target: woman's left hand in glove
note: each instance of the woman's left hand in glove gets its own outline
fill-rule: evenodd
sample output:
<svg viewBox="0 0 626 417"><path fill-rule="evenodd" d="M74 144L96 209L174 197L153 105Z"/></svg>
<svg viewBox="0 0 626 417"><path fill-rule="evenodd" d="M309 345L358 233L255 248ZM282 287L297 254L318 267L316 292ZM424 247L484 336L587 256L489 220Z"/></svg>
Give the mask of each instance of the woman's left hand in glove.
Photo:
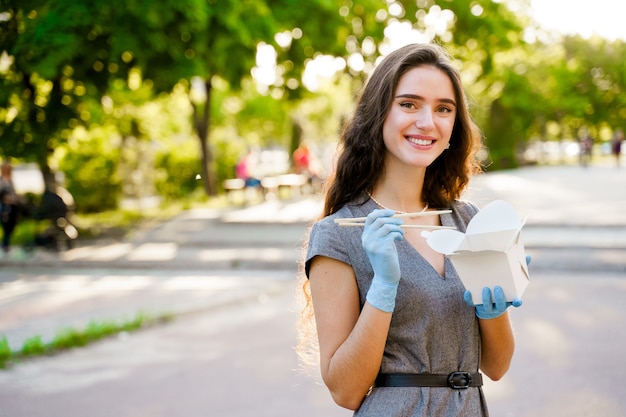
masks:
<svg viewBox="0 0 626 417"><path fill-rule="evenodd" d="M493 319L502 315L510 306L517 307L522 306L522 300L518 298L510 302L507 302L503 289L499 286L495 286L493 290L493 299L491 289L488 287L484 287L482 291L482 304L473 304L471 292L466 290L464 294L464 301L471 307L475 307L477 317L481 319Z"/></svg>

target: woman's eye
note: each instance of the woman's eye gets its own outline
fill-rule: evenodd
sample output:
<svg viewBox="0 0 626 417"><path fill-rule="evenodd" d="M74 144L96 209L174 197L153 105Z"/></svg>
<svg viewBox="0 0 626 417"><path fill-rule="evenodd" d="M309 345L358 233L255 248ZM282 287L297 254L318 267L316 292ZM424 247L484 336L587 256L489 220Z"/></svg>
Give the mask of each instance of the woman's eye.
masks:
<svg viewBox="0 0 626 417"><path fill-rule="evenodd" d="M400 105L401 107L409 109L413 109L417 107L411 102L401 102Z"/></svg>
<svg viewBox="0 0 626 417"><path fill-rule="evenodd" d="M447 107L440 107L438 110L439 112L448 113L452 112L452 109L451 109Z"/></svg>

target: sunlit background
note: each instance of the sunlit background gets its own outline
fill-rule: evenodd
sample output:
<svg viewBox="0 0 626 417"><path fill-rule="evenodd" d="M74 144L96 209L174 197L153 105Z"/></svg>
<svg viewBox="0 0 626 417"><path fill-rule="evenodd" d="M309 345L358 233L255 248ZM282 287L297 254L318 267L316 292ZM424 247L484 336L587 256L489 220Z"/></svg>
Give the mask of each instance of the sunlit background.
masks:
<svg viewBox="0 0 626 417"><path fill-rule="evenodd" d="M626 26L623 22L623 5L613 0L530 0L530 9L526 0L503 0L512 11L527 14L536 22L541 33L532 27L525 32L525 39L530 42L538 40L549 42L564 35L579 35L586 39L597 36L610 40L626 40ZM431 42L436 35L445 40L450 40L452 36L450 29L454 23L455 16L452 10L434 6L422 14L428 29L424 31L416 30L409 22L403 21L391 22L384 31L388 42L379 49L383 55L405 44L416 42ZM348 67L356 71L363 71L366 65L362 57L377 53L377 44L366 39L361 46L360 53L355 53L346 60L331 56L321 55L309 62L302 81L307 88L315 92L319 87L319 78L329 78ZM252 74L258 82L259 92L267 92L267 86L276 82L276 52L270 45L260 43L257 55L257 66L253 69ZM282 32L276 35L275 41L282 47L287 47L293 39L298 39L303 35L299 29L292 32ZM400 17L404 11L399 4L391 3L387 12L381 11L382 15ZM472 13L479 15L484 11L477 2L472 8Z"/></svg>
<svg viewBox="0 0 626 417"><path fill-rule="evenodd" d="M516 356L508 378L485 386L493 416L624 416L624 343L624 272L626 268L626 156L612 153L626 124L626 29L623 0L226 0L43 1L3 0L0 4L0 157L14 164L13 180L20 199L20 216L8 252L0 251L0 369L0 414L13 417L134 416L345 416L353 414L334 405L324 385L296 373L294 285L307 226L322 212L322 186L333 170L339 134L367 77L383 55L410 42L437 42L449 49L462 76L474 118L485 135L479 158L487 174L473 177L463 197L481 206L498 198L509 202L526 218L523 239L531 257L531 283L523 308L515 310ZM139 332L127 329L128 318L145 309L177 322ZM63 216L44 210L43 190L67 208ZM79 345L73 352L46 355ZM86 347L106 334L109 340Z"/></svg>
<svg viewBox="0 0 626 417"><path fill-rule="evenodd" d="M626 119L626 103L623 80L626 31L619 1L501 0L462 1L406 0L307 2L303 10L282 8L257 0L241 10L219 1L204 10L208 2L186 0L200 12L176 15L176 9L157 14L139 12L131 5L117 11L151 36L140 36L120 19L106 19L107 10L92 14L90 6L63 0L57 16L46 8L0 9L0 27L15 38L0 45L0 71L4 81L0 105L0 156L17 162L15 183L21 193L41 193L47 181L64 186L75 198L77 211L84 216L120 208L157 207L162 203L228 202L249 200L253 193L244 193L236 170L247 153L255 154L253 173L268 196L276 196L276 189L292 187L296 172L293 156L300 144L306 145L316 166L316 180L322 181L332 170L338 134L364 81L382 57L407 43L443 43L455 58L472 104L472 113L484 133L484 146L478 157L492 171L533 164L578 163L582 136L592 136L597 156L609 156L613 139ZM93 19L85 23L72 20L84 13Z"/></svg>
<svg viewBox="0 0 626 417"><path fill-rule="evenodd" d="M564 34L579 34L587 39L595 34L611 40L626 39L626 27L623 20L625 10L623 2L612 0L531 0L531 15L543 28L554 30Z"/></svg>

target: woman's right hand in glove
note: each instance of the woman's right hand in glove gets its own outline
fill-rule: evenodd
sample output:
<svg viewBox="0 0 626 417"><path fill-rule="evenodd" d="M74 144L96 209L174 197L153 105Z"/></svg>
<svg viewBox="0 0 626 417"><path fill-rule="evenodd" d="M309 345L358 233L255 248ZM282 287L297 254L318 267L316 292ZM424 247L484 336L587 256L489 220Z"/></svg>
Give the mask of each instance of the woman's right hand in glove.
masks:
<svg viewBox="0 0 626 417"><path fill-rule="evenodd" d="M367 217L362 237L362 245L374 270L374 275L371 286L366 296L367 301L373 306L383 311L390 312L394 310L398 284L400 280L400 268L395 241L404 239L404 232L401 227L402 219L391 217L395 212L389 209L382 209L371 212Z"/></svg>

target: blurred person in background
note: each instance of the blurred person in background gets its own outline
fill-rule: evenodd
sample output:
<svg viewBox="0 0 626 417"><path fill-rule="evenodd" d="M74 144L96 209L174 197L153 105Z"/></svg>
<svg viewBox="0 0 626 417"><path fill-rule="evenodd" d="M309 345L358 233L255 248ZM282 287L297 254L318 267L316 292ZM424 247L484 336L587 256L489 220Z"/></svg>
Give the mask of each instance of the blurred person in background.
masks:
<svg viewBox="0 0 626 417"><path fill-rule="evenodd" d="M36 236L36 245L41 246L55 250L70 249L73 245L72 241L78 237L78 232L73 223L72 219L74 215L75 203L73 196L64 188L53 183L46 184L46 186L39 206L35 214L35 219L41 221L49 221L48 227L41 233Z"/></svg>
<svg viewBox="0 0 626 417"><path fill-rule="evenodd" d="M622 145L624 138L624 133L622 129L617 129L614 134L611 145L612 154L615 156L616 164L619 168L620 162Z"/></svg>
<svg viewBox="0 0 626 417"><path fill-rule="evenodd" d="M579 149L580 147L579 154L580 162L581 166L586 167L591 163L594 143L594 139L587 130L588 129L583 129L582 135L579 141Z"/></svg>
<svg viewBox="0 0 626 417"><path fill-rule="evenodd" d="M294 171L297 174L306 176L309 186L315 190L319 189L321 181L319 170L319 163L316 157L311 152L306 143L301 142L298 147L293 153L292 156Z"/></svg>
<svg viewBox="0 0 626 417"><path fill-rule="evenodd" d="M259 157L258 152L251 148L237 161L235 168L235 174L236 178L243 179L245 182L245 187L259 188L261 184L260 179L255 174L255 172L259 163Z"/></svg>
<svg viewBox="0 0 626 417"><path fill-rule="evenodd" d="M3 232L2 249L7 254L10 249L10 239L17 224L19 208L19 199L16 193L13 183L12 172L13 168L9 160L2 163L0 170L0 215Z"/></svg>

